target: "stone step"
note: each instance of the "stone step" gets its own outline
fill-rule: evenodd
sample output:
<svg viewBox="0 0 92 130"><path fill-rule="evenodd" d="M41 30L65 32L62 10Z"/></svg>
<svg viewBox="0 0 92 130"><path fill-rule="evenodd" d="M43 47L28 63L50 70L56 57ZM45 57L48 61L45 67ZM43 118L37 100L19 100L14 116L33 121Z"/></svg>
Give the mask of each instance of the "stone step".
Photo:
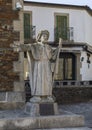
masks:
<svg viewBox="0 0 92 130"><path fill-rule="evenodd" d="M31 117L17 118L19 117L15 118L8 118L0 119L0 130L21 130L19 129L23 130L21 129L25 130L40 129L49 129L58 128L62 128L61 130L64 130L63 128L69 128L76 127L74 128L79 127L84 127L84 117L80 115L76 115L75 114L71 115L65 115L49 116L45 116L35 117ZM85 128L84 130L86 130ZM66 130L68 129L65 129Z"/></svg>
<svg viewBox="0 0 92 130"><path fill-rule="evenodd" d="M92 130L92 128L82 127L79 127L75 128L61 128L49 129L35 129L38 130Z"/></svg>

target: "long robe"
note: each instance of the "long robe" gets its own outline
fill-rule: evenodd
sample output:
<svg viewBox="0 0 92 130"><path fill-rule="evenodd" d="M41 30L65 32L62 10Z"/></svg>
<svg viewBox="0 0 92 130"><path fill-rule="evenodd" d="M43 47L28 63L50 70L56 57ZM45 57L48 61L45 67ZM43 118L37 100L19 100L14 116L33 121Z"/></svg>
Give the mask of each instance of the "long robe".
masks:
<svg viewBox="0 0 92 130"><path fill-rule="evenodd" d="M29 76L31 88L31 92L32 96L51 96L52 94L52 77L51 64L50 60L54 58L55 59L57 52L58 51L53 51L53 49L47 44L38 43L34 43L34 44L29 45L31 46L26 46L29 65Z"/></svg>

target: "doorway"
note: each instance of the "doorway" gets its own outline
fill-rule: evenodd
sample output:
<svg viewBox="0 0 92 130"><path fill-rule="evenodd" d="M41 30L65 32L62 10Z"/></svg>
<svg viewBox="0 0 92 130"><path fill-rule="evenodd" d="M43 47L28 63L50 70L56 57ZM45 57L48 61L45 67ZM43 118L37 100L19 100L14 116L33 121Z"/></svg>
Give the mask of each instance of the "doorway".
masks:
<svg viewBox="0 0 92 130"><path fill-rule="evenodd" d="M55 76L55 80L75 80L75 75L76 71L75 67L76 69L75 65L76 67L76 58L74 54L70 53L63 53L61 52L59 56L58 72L59 73Z"/></svg>

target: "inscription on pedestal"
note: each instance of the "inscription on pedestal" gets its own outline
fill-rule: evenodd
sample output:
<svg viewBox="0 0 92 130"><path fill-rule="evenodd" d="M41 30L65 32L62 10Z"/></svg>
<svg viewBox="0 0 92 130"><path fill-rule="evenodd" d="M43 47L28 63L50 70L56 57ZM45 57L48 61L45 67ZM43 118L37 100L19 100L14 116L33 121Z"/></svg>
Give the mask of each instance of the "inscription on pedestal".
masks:
<svg viewBox="0 0 92 130"><path fill-rule="evenodd" d="M51 103L41 103L39 107L41 108L39 108L40 114L41 115L54 115L54 105Z"/></svg>

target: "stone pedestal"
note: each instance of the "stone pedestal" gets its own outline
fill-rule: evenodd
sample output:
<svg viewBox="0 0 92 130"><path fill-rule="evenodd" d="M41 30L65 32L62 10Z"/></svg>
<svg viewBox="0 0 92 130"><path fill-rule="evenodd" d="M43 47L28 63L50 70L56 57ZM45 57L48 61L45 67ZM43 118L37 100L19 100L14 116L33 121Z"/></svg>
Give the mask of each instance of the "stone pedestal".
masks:
<svg viewBox="0 0 92 130"><path fill-rule="evenodd" d="M58 109L57 102L56 104L52 98L51 99L47 98L49 99L46 99L42 98L44 99L38 98L32 98L29 103L28 101L25 108L25 113L30 114L30 116L42 116L55 115L59 114Z"/></svg>
<svg viewBox="0 0 92 130"><path fill-rule="evenodd" d="M61 115L59 114L59 110L57 104L58 103L56 103L52 100L53 99L48 97L46 98L34 97L30 100L31 101L27 103L25 109L25 113L31 116L29 117L33 119L31 122L31 120L29 121L33 124L30 124L30 122L28 128L35 129L46 129L50 128L48 129L57 128L63 128L67 127L65 128L71 127L69 128L76 127L83 127L84 125L84 117L80 115L76 115L72 113L62 111Z"/></svg>
<svg viewBox="0 0 92 130"><path fill-rule="evenodd" d="M47 102L43 103L34 103L28 102L26 105L25 109L25 113L30 114L30 116L43 116L54 115L58 115L58 110L57 103L47 103L49 102L45 103Z"/></svg>

